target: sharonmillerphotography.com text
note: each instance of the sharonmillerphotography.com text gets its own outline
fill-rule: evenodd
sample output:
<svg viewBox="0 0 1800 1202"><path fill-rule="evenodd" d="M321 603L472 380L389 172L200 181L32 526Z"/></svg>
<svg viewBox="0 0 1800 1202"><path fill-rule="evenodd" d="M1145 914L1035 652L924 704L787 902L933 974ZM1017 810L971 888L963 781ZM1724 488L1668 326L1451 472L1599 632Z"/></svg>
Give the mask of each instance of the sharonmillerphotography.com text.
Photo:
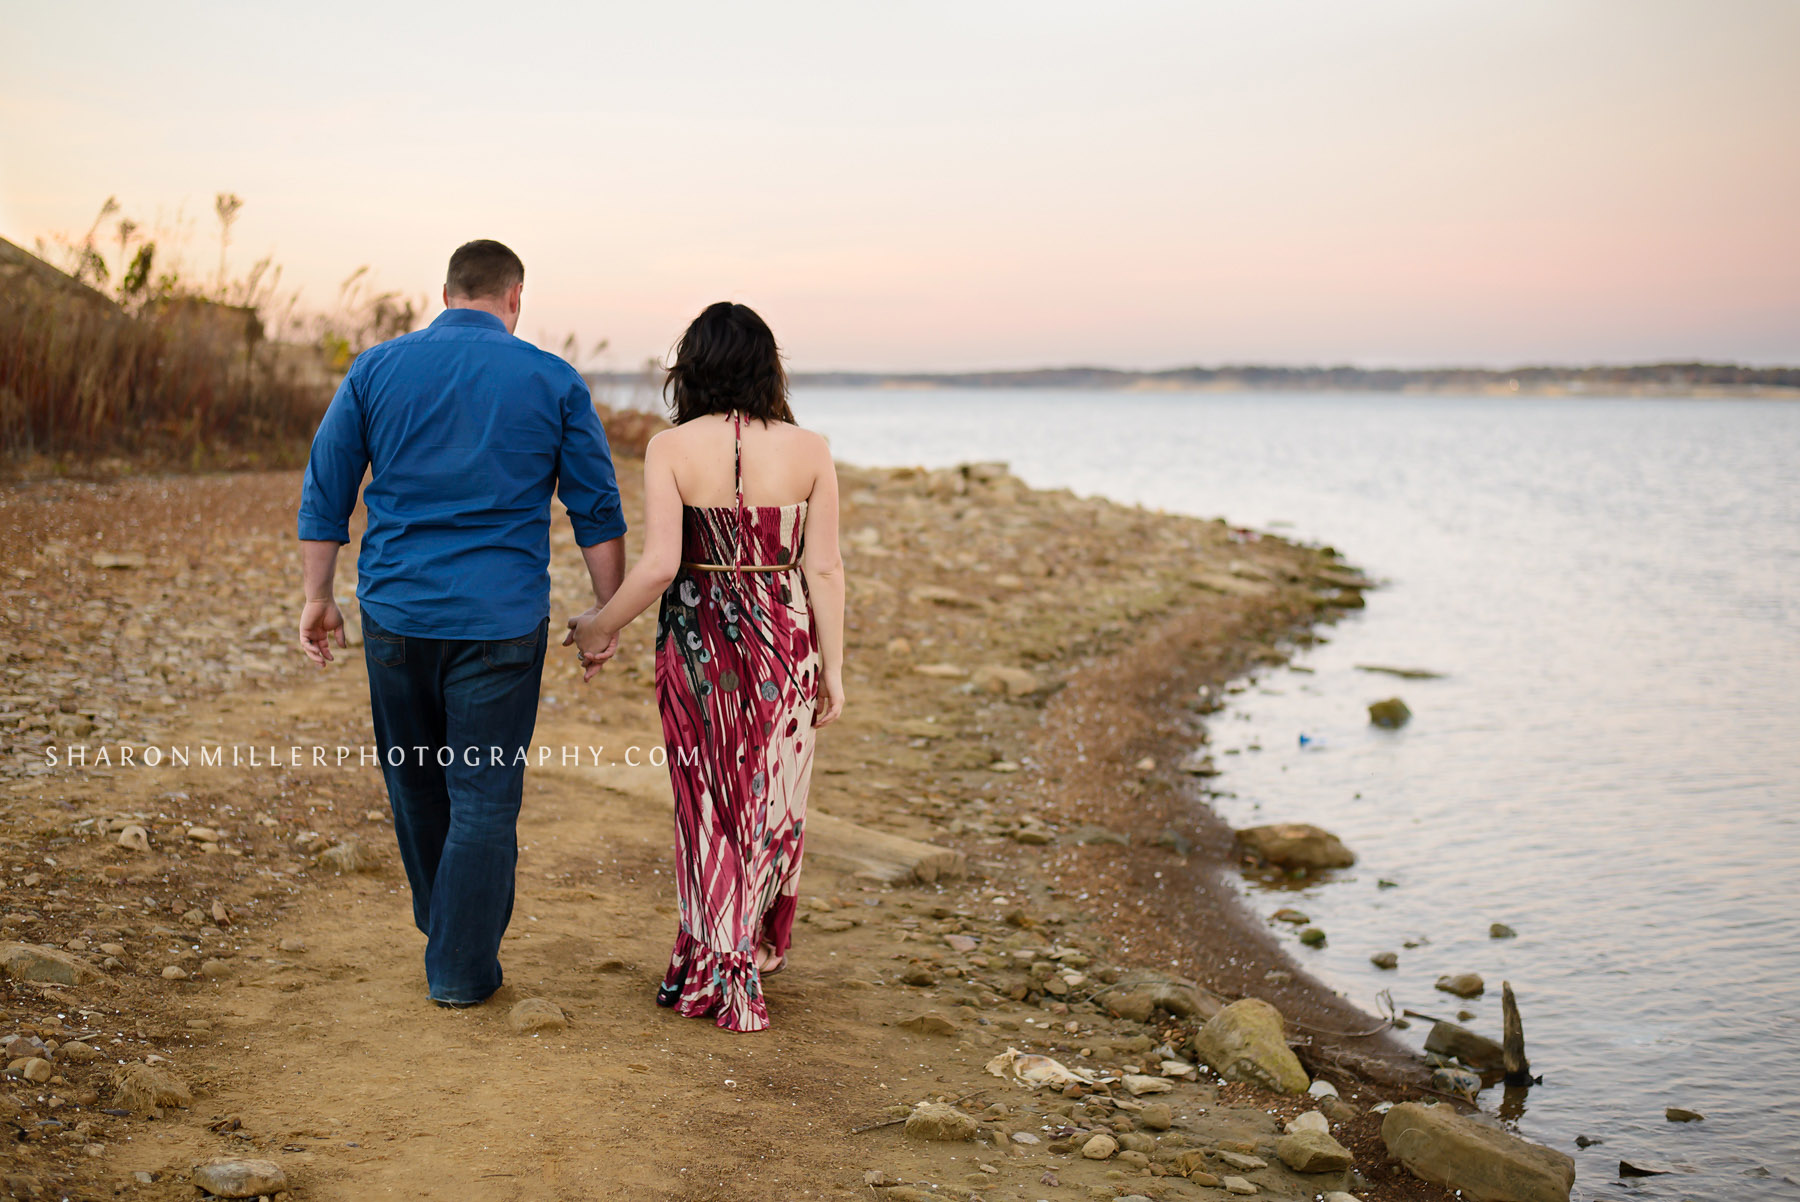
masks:
<svg viewBox="0 0 1800 1202"><path fill-rule="evenodd" d="M609 748L603 746L463 747L394 746L382 749L372 745L198 745L76 744L44 748L44 765L51 769L137 768L146 769L171 768L297 769L425 765L481 767L486 766L637 767L666 768L669 758L664 746ZM682 748L676 753L681 766L691 766L698 756L698 748Z"/></svg>

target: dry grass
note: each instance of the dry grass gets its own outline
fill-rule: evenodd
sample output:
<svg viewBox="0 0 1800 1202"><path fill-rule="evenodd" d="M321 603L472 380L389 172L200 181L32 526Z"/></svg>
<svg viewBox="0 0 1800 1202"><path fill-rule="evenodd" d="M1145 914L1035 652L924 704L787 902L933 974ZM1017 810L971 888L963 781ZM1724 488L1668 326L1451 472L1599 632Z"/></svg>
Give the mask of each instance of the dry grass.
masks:
<svg viewBox="0 0 1800 1202"><path fill-rule="evenodd" d="M0 456L17 471L31 462L59 467L110 456L204 467L220 461L282 464L297 461L329 397L329 385L272 344L255 342L246 334L178 307L147 308L134 317L96 297L30 279L18 279L0 294Z"/></svg>

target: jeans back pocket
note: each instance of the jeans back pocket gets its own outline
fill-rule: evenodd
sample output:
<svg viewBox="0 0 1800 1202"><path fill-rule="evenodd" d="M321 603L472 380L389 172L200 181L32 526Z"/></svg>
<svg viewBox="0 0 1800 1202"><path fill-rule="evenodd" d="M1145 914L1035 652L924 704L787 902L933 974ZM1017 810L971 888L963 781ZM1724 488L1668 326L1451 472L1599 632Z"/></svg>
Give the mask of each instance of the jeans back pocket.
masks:
<svg viewBox="0 0 1800 1202"><path fill-rule="evenodd" d="M527 635L508 640L487 640L482 643L482 659L490 668L503 669L521 669L529 667L536 663L542 653L547 630L547 619L538 629Z"/></svg>
<svg viewBox="0 0 1800 1202"><path fill-rule="evenodd" d="M387 667L402 666L405 662L405 637L385 630L377 625L364 612L361 616L365 648L369 658L380 665Z"/></svg>

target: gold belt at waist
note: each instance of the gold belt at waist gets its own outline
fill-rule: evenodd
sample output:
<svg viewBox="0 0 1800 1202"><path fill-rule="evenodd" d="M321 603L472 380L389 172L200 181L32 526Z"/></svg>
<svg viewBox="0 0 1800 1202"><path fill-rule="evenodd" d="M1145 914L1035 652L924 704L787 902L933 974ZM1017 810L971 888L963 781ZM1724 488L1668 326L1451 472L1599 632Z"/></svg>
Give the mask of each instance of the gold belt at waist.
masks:
<svg viewBox="0 0 1800 1202"><path fill-rule="evenodd" d="M737 571L761 573L784 571L800 567L798 564L746 565L732 565L710 564L684 561L681 565L683 569L708 572L733 572Z"/></svg>

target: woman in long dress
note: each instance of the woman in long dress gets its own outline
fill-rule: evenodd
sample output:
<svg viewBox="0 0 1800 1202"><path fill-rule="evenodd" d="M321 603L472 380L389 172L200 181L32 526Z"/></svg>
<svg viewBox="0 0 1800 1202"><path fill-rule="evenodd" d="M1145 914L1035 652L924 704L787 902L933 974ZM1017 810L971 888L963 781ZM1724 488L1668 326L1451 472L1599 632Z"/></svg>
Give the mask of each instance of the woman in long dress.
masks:
<svg viewBox="0 0 1800 1202"><path fill-rule="evenodd" d="M615 648L617 633L660 596L655 681L675 805L680 927L658 1002L691 1017L715 1015L718 1026L744 1032L769 1026L762 981L785 966L795 914L815 732L841 714L844 592L835 471L825 439L794 424L777 344L766 324L746 306L720 302L705 309L680 339L666 385L675 426L651 439L645 451L646 534L642 556L607 604L570 622L589 679Z"/></svg>

